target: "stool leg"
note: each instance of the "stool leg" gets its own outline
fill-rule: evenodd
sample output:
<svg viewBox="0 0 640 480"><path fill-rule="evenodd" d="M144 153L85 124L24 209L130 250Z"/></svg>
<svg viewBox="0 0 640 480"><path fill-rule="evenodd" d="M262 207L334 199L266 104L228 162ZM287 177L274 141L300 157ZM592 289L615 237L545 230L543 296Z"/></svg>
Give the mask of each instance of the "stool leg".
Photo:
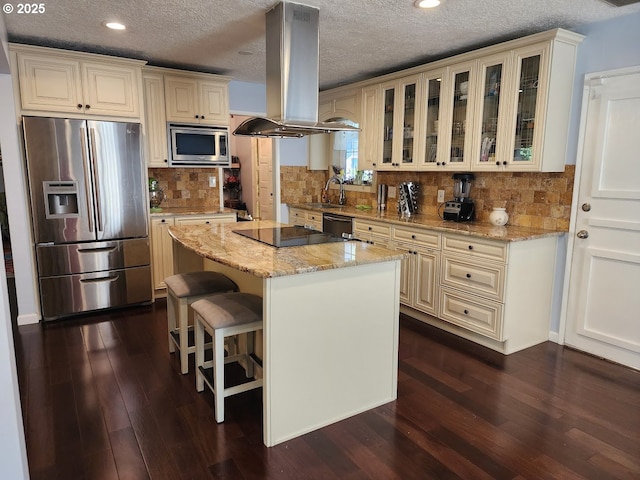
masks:
<svg viewBox="0 0 640 480"><path fill-rule="evenodd" d="M179 299L178 303L179 307L178 315L180 339L180 354L181 374L188 374L188 308L188 303L186 299Z"/></svg>
<svg viewBox="0 0 640 480"><path fill-rule="evenodd" d="M195 348L195 364L196 386L196 390L201 393L204 389L204 381L203 376L199 368L200 366L204 365L204 326L200 319L199 315L195 314L194 317Z"/></svg>
<svg viewBox="0 0 640 480"><path fill-rule="evenodd" d="M213 335L213 361L214 383L214 405L216 422L221 424L224 420L224 369L225 365L224 358L224 337L222 333L214 330Z"/></svg>
<svg viewBox="0 0 640 480"><path fill-rule="evenodd" d="M175 345L173 341L171 333L175 330L176 326L175 311L175 298L169 289L167 289L167 308L168 330L168 334L169 352L171 353L175 352Z"/></svg>
<svg viewBox="0 0 640 480"><path fill-rule="evenodd" d="M254 351L255 332L247 332L246 337L246 378L254 378L254 365L253 361L250 356Z"/></svg>

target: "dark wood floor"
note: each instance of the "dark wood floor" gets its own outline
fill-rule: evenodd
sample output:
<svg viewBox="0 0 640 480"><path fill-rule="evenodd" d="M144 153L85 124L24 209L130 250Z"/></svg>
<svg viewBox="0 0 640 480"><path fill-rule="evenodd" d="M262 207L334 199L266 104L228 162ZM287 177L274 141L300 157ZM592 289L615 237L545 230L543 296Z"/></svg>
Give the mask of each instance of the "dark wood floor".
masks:
<svg viewBox="0 0 640 480"><path fill-rule="evenodd" d="M19 327L16 346L31 479L303 479L486 479L543 478L640 479L640 373L549 343L505 357L445 335L405 318L401 319L398 401L269 449L263 446L261 436L261 392L257 390L227 399L224 425L215 424L210 393L196 394L193 374L180 376L176 356L167 354L164 301L155 305L42 326Z"/></svg>

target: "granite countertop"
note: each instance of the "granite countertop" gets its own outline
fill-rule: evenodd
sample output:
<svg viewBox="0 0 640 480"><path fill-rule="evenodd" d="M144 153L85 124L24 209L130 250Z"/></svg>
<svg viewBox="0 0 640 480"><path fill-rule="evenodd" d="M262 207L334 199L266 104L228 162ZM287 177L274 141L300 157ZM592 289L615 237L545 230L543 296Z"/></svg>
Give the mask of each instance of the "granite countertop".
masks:
<svg viewBox="0 0 640 480"><path fill-rule="evenodd" d="M552 236L561 236L567 232L561 231L547 230L538 228L513 226L495 226L488 223L472 222L461 222L445 221L435 216L416 214L408 218L400 217L396 211L378 211L374 208L369 210L361 210L351 206L325 208L303 204L292 204L288 207L339 214L367 220L376 221L398 225L402 225L423 228L445 232L511 242L528 240Z"/></svg>
<svg viewBox="0 0 640 480"><path fill-rule="evenodd" d="M199 215L232 214L237 212L237 210L229 208L210 208L208 209L200 207L162 207L160 211L150 211L150 217L174 216L181 215Z"/></svg>
<svg viewBox="0 0 640 480"><path fill-rule="evenodd" d="M233 230L267 228L282 225L272 221L255 221L250 223L233 223L210 225L184 226L171 226L168 231L172 238L188 249L203 257L239 270L264 278L284 276L402 259L408 254L361 242L353 241L278 248L270 246L234 233Z"/></svg>

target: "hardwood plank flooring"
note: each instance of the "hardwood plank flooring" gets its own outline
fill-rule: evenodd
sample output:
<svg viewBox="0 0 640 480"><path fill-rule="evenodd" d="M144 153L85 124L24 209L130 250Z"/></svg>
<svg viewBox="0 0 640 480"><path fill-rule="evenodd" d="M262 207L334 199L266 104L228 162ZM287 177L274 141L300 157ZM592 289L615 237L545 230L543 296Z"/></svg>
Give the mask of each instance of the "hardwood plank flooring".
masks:
<svg viewBox="0 0 640 480"><path fill-rule="evenodd" d="M218 425L214 420L211 393L195 393L192 357L189 375L180 375L178 358L168 353L166 334L166 303L161 299L154 305L96 314L49 324L20 327L14 336L31 479L55 480L266 479L547 479L640 479L640 373L548 342L506 357L405 317L401 317L398 400L272 448L262 445L261 393L259 389L226 399L225 423Z"/></svg>

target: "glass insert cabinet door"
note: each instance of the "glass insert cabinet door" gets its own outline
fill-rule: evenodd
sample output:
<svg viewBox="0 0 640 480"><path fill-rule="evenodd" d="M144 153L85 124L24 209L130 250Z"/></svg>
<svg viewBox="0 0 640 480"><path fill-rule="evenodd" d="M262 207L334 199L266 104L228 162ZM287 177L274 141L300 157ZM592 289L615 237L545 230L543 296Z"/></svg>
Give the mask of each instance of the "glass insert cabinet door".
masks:
<svg viewBox="0 0 640 480"><path fill-rule="evenodd" d="M401 163L405 166L414 163L414 135L416 123L416 97L417 83L402 84L403 92L403 100L402 139L402 152Z"/></svg>
<svg viewBox="0 0 640 480"><path fill-rule="evenodd" d="M438 144L440 121L440 102L443 73L435 73L424 78L424 102L423 100L424 123L425 127L422 128L424 136L424 144L425 146L423 160L423 165L428 166L435 166L438 158Z"/></svg>
<svg viewBox="0 0 640 480"><path fill-rule="evenodd" d="M393 158L393 147L394 125L395 99L395 87L391 87L383 89L383 127L382 166L391 166Z"/></svg>
<svg viewBox="0 0 640 480"><path fill-rule="evenodd" d="M489 57L480 62L478 66L478 78L480 83L479 96L477 100L477 107L479 111L477 115L478 121L474 128L480 133L475 141L472 161L475 168L484 168L490 170L495 170L497 166L507 165L510 154L505 142L505 134L509 129L506 119L508 112L508 102L507 102L509 87L503 76L509 69L511 55L507 53Z"/></svg>
<svg viewBox="0 0 640 480"><path fill-rule="evenodd" d="M536 112L538 108L539 89L540 85L539 82L541 59L541 54L519 58L520 65L519 72L516 124L515 129L515 139L512 160L512 164L527 163L532 163L534 156L534 141L536 137Z"/></svg>
<svg viewBox="0 0 640 480"><path fill-rule="evenodd" d="M450 98L450 122L448 136L448 144L449 150L446 162L442 165L454 168L469 165L470 151L470 129L466 126L471 126L473 110L473 65L466 64L451 68L451 84L452 94Z"/></svg>

